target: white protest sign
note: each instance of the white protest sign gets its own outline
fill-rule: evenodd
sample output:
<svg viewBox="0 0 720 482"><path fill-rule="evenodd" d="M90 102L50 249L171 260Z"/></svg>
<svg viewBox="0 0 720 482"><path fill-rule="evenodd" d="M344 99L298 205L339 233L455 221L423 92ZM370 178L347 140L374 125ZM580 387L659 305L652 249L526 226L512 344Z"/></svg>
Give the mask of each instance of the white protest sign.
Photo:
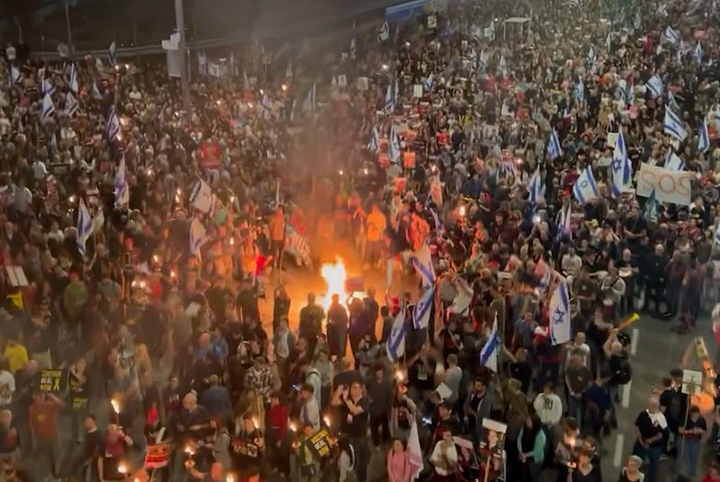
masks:
<svg viewBox="0 0 720 482"><path fill-rule="evenodd" d="M611 148L614 149L618 138L619 134L615 132L608 132L607 137L606 146Z"/></svg>
<svg viewBox="0 0 720 482"><path fill-rule="evenodd" d="M340 87L346 87L347 85L347 78L345 74L339 74L337 80L337 85Z"/></svg>
<svg viewBox="0 0 720 482"><path fill-rule="evenodd" d="M691 201L691 184L694 174L684 171L674 171L660 167L643 163L638 176L636 194L643 197L649 197L654 190L656 199L661 202L673 203L684 206L688 206Z"/></svg>
<svg viewBox="0 0 720 482"><path fill-rule="evenodd" d="M356 84L357 88L360 90L367 91L369 87L369 79L366 77L361 77L357 79Z"/></svg>
<svg viewBox="0 0 720 482"><path fill-rule="evenodd" d="M421 98L423 95L423 88L422 84L414 84L413 89L413 97L416 98Z"/></svg>

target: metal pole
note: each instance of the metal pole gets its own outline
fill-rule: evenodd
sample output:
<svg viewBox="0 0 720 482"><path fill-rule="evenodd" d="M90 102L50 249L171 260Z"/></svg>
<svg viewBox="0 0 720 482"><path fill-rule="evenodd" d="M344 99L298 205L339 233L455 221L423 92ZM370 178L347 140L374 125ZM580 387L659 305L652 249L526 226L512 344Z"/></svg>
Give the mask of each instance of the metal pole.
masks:
<svg viewBox="0 0 720 482"><path fill-rule="evenodd" d="M188 79L188 69L187 54L185 32L185 26L183 4L183 0L175 0L175 8L177 28L180 38L178 49L180 54L181 80L181 84L184 110L185 110L187 117L191 115L190 91Z"/></svg>
<svg viewBox="0 0 720 482"><path fill-rule="evenodd" d="M65 5L65 14L67 33L67 38L69 50L71 55L72 55L74 51L71 26L69 10L69 4L70 0L66 0Z"/></svg>

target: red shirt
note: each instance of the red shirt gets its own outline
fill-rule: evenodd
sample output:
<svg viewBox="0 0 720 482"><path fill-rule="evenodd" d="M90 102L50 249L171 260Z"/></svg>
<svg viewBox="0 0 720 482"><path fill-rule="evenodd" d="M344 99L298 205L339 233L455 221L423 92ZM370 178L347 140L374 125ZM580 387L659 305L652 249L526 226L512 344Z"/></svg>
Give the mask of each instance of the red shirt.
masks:
<svg viewBox="0 0 720 482"><path fill-rule="evenodd" d="M281 405L273 406L268 410L268 426L279 431L279 439L283 440L286 434L288 427L287 420L288 422L288 407Z"/></svg>

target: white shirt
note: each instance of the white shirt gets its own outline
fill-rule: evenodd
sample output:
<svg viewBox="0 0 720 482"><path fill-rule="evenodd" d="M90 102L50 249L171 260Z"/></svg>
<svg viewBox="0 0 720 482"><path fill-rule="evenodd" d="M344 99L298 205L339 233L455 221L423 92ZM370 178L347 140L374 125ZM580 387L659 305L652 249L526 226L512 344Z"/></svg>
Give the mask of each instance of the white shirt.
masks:
<svg viewBox="0 0 720 482"><path fill-rule="evenodd" d="M16 389L14 376L9 372L4 370L0 372L0 405L9 405L12 401L13 395Z"/></svg>
<svg viewBox="0 0 720 482"><path fill-rule="evenodd" d="M562 417L563 409L562 401L558 395L554 393L547 395L543 393L539 393L535 399L533 405L543 425L553 425L558 423Z"/></svg>
<svg viewBox="0 0 720 482"><path fill-rule="evenodd" d="M447 449L443 452L442 445L445 441L439 441L435 446L432 454L430 460L435 466L436 473L443 476L449 475L454 472L454 465L457 463L458 457L457 451L454 443L451 443ZM448 469L435 465L434 463L443 461L444 459L450 464L450 468Z"/></svg>

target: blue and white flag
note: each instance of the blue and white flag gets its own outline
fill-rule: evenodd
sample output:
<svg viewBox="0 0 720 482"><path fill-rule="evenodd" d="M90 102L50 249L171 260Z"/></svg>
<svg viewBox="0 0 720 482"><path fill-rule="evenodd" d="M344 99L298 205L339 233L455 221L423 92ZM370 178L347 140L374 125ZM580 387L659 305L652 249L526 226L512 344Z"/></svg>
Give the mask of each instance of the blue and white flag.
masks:
<svg viewBox="0 0 720 482"><path fill-rule="evenodd" d="M681 119L673 112L669 109L665 109L664 128L664 133L669 135L681 142L687 138L688 134Z"/></svg>
<svg viewBox="0 0 720 482"><path fill-rule="evenodd" d="M92 232L92 219L83 199L81 197L78 206L77 228L76 241L78 250L80 254L85 255L86 253L86 243Z"/></svg>
<svg viewBox="0 0 720 482"><path fill-rule="evenodd" d="M273 103L266 92L265 92L259 104L259 106L265 119L270 119L272 114L273 108Z"/></svg>
<svg viewBox="0 0 720 482"><path fill-rule="evenodd" d="M93 80L92 89L92 95L95 100L102 100L103 96L98 87L96 80Z"/></svg>
<svg viewBox="0 0 720 482"><path fill-rule="evenodd" d="M590 167L586 167L579 176L573 188L573 194L575 198L579 203L584 204L600 197L600 193L591 168Z"/></svg>
<svg viewBox="0 0 720 482"><path fill-rule="evenodd" d="M399 140L397 135L395 132L394 124L391 128L389 138L388 155L390 162L394 164L398 164L401 159L401 152Z"/></svg>
<svg viewBox="0 0 720 482"><path fill-rule="evenodd" d="M652 223L656 223L658 218L657 213L657 206L656 191L657 190L653 189L645 204L644 209L643 216L647 222Z"/></svg>
<svg viewBox="0 0 720 482"><path fill-rule="evenodd" d="M572 336L571 319L569 303L569 297L566 279L559 276L556 287L552 295L549 306L550 328L550 337L552 345L556 345L564 343L570 340Z"/></svg>
<svg viewBox="0 0 720 482"><path fill-rule="evenodd" d="M577 103L581 103L584 102L585 98L585 87L584 83L580 78L579 82L574 84L574 98Z"/></svg>
<svg viewBox="0 0 720 482"><path fill-rule="evenodd" d="M663 167L666 169L674 171L680 171L684 170L686 166L683 160L676 155L672 150L668 150Z"/></svg>
<svg viewBox="0 0 720 482"><path fill-rule="evenodd" d="M127 175L125 156L123 155L117 170L115 180L115 201L114 205L116 209L121 209L129 205L129 189Z"/></svg>
<svg viewBox="0 0 720 482"><path fill-rule="evenodd" d="M106 136L109 142L114 142L118 137L121 129L120 124L119 118L114 108L113 107L108 115L106 127Z"/></svg>
<svg viewBox="0 0 720 482"><path fill-rule="evenodd" d="M42 118L43 120L47 119L55 113L55 108L52 100L50 94L46 94L43 98L42 107Z"/></svg>
<svg viewBox="0 0 720 482"><path fill-rule="evenodd" d="M371 137L366 147L369 151L374 153L378 153L380 149L380 139L377 127L373 127Z"/></svg>
<svg viewBox="0 0 720 482"><path fill-rule="evenodd" d="M662 37L662 41L663 40L667 41L673 44L676 44L680 42L681 38L680 36L672 27L668 26L663 33Z"/></svg>
<svg viewBox="0 0 720 482"><path fill-rule="evenodd" d="M588 61L591 63L595 63L597 58L597 57L594 46L591 46L588 52L587 57Z"/></svg>
<svg viewBox="0 0 720 482"><path fill-rule="evenodd" d="M394 112L396 104L397 89L398 85L396 80L394 84L390 83L387 88L385 100L384 109L386 112L390 113Z"/></svg>
<svg viewBox="0 0 720 482"><path fill-rule="evenodd" d="M431 73L424 79L423 84L425 91L430 92L432 92L434 84L434 75L435 74Z"/></svg>
<svg viewBox="0 0 720 482"><path fill-rule="evenodd" d="M208 75L208 63L207 56L206 52L202 51L197 51L198 71L199 75Z"/></svg>
<svg viewBox="0 0 720 482"><path fill-rule="evenodd" d="M64 107L65 113L69 116L73 116L77 111L79 107L79 104L72 94L72 92L68 92L66 96Z"/></svg>
<svg viewBox="0 0 720 482"><path fill-rule="evenodd" d="M541 198L543 198L546 190L545 185L540 175L539 168L533 174L529 182L528 188L529 194L528 200L532 206L536 206Z"/></svg>
<svg viewBox="0 0 720 482"><path fill-rule="evenodd" d="M715 232L714 237L714 241L716 244L720 244L720 224L718 224L718 226Z"/></svg>
<svg viewBox="0 0 720 482"><path fill-rule="evenodd" d="M433 286L436 278L430 250L426 241L413 255L411 259L413 266L421 278L421 285L426 288Z"/></svg>
<svg viewBox="0 0 720 482"><path fill-rule="evenodd" d="M655 74L647 81L646 87L651 93L655 97L659 97L663 95L664 89L664 85L659 75Z"/></svg>
<svg viewBox="0 0 720 482"><path fill-rule="evenodd" d="M703 120L703 123L699 131L698 150L700 152L706 152L710 147L710 143L708 126L706 120Z"/></svg>
<svg viewBox="0 0 720 482"><path fill-rule="evenodd" d="M386 349L388 356L391 361L396 362L402 358L405 353L406 325L405 327L406 310L405 306L402 306L393 323L386 345Z"/></svg>
<svg viewBox="0 0 720 482"><path fill-rule="evenodd" d="M11 64L11 68L10 72L11 76L11 81L13 85L16 84L21 80L22 76L20 70L13 64Z"/></svg>
<svg viewBox="0 0 720 482"><path fill-rule="evenodd" d="M435 290L433 286L425 289L422 295L414 307L413 314L413 322L414 328L418 330L429 327L430 317L434 303L434 298Z"/></svg>
<svg viewBox="0 0 720 482"><path fill-rule="evenodd" d="M617 198L623 193L631 188L632 174L632 167L622 131L620 129L613 153L611 164L611 172L612 176L611 183L611 193L612 197Z"/></svg>
<svg viewBox="0 0 720 482"><path fill-rule="evenodd" d="M442 223L436 210L434 209L429 209L433 218L435 226L436 233L438 237L444 237L445 233L445 227L443 223Z"/></svg>
<svg viewBox="0 0 720 482"><path fill-rule="evenodd" d="M46 79L48 78L43 77L41 82L42 88L42 93L44 94L48 94L52 95L55 91L55 86L51 79Z"/></svg>
<svg viewBox="0 0 720 482"><path fill-rule="evenodd" d="M550 137L548 142L547 151L550 157L550 160L555 160L561 157L563 153L556 129L554 127L551 132Z"/></svg>
<svg viewBox="0 0 720 482"><path fill-rule="evenodd" d="M700 41L697 41L695 49L693 55L695 60L698 65L702 64L703 54L703 50Z"/></svg>
<svg viewBox="0 0 720 482"><path fill-rule="evenodd" d="M557 235L558 240L565 238L572 238L571 226L572 212L571 205L567 204L562 207L559 213L556 221L558 226Z"/></svg>
<svg viewBox="0 0 720 482"><path fill-rule="evenodd" d="M316 83L314 83L312 87L309 91L307 96L303 104L303 111L306 112L314 110L316 105Z"/></svg>
<svg viewBox="0 0 720 482"><path fill-rule="evenodd" d="M207 240L208 238L206 230L202 223L197 219L197 218L193 218L191 223L189 237L189 241L190 253L200 257L200 250L202 246Z"/></svg>
<svg viewBox="0 0 720 482"><path fill-rule="evenodd" d="M71 91L77 94L79 91L79 85L77 75L76 63L72 63L70 69L68 84Z"/></svg>
<svg viewBox="0 0 720 482"><path fill-rule="evenodd" d="M505 77L507 74L507 66L506 59L504 54L503 52L500 57L498 64L498 69L502 77Z"/></svg>
<svg viewBox="0 0 720 482"><path fill-rule="evenodd" d="M108 52L108 60L111 66L115 66L117 62L116 47L116 42L117 41L113 40L109 47Z"/></svg>
<svg viewBox="0 0 720 482"><path fill-rule="evenodd" d="M680 108L675 98L673 93L670 91L668 91L668 107L672 108L675 112L679 112Z"/></svg>
<svg viewBox="0 0 720 482"><path fill-rule="evenodd" d="M382 43L383 42L387 41L390 37L390 29L389 25L387 21L385 21L382 25L380 29L380 31L377 37L378 41Z"/></svg>
<svg viewBox="0 0 720 482"><path fill-rule="evenodd" d="M497 314L496 312L492 328L486 341L480 353L480 364L486 367L494 372L498 372L498 364L500 340L499 341Z"/></svg>
<svg viewBox="0 0 720 482"><path fill-rule="evenodd" d="M194 187L190 194L190 204L197 210L207 214L213 212L218 203L217 195L215 196L210 186L206 182L201 179Z"/></svg>

